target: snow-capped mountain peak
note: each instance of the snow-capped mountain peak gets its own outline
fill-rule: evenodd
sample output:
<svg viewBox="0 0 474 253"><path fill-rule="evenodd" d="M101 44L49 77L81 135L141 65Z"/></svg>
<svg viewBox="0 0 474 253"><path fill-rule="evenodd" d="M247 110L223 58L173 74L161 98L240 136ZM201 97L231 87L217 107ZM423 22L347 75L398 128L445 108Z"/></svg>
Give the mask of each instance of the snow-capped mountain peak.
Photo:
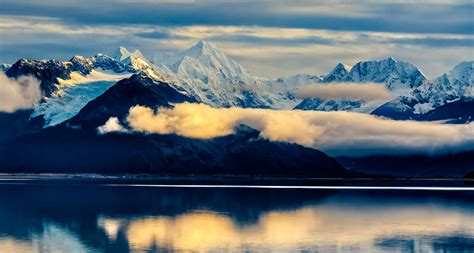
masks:
<svg viewBox="0 0 474 253"><path fill-rule="evenodd" d="M132 52L126 48L121 46L112 53L110 58L113 59L122 65L126 67L129 72L141 71L145 72L153 67L149 60L138 50ZM101 54L102 58L105 56ZM111 60L106 59L109 61Z"/></svg>
<svg viewBox="0 0 474 253"><path fill-rule="evenodd" d="M379 115L391 117L395 114L397 117L410 118L417 114L423 114L429 111L444 105L461 99L470 98L474 96L474 61L468 61L466 62L461 62L448 72L432 80L427 80L421 85L408 94L403 95L398 97L394 100L382 106L374 112Z"/></svg>
<svg viewBox="0 0 474 253"><path fill-rule="evenodd" d="M216 45L210 42L200 40L192 46L183 52L183 55L192 57L197 58L203 55L220 55L222 54Z"/></svg>
<svg viewBox="0 0 474 253"><path fill-rule="evenodd" d="M465 84L474 84L474 74L473 76L474 68L474 61L464 61L455 66L454 69L449 72L448 75L452 82L458 81L459 82Z"/></svg>
<svg viewBox="0 0 474 253"><path fill-rule="evenodd" d="M253 78L240 64L226 56L217 46L210 42L203 41L201 40L185 51L180 55L180 59L173 64L170 68L179 76L188 79L199 79L206 83L212 82L223 81L230 83L245 82L251 82Z"/></svg>
<svg viewBox="0 0 474 253"><path fill-rule="evenodd" d="M340 63L336 65L336 67L326 76L325 76L323 81L325 82L344 81L347 75L350 71L351 70L351 66Z"/></svg>
<svg viewBox="0 0 474 253"><path fill-rule="evenodd" d="M328 75L324 77L323 82L349 82L362 83L371 82L384 84L394 95L408 94L416 88L423 84L426 78L416 66L407 62L397 61L392 56L382 60L366 61L359 62L351 68L341 63L336 66ZM370 112L378 106L384 101L379 101L376 103L368 103L364 101L348 101L324 100L317 98L313 99L304 99L295 109L312 110L320 110L324 111L333 110L347 110L365 112Z"/></svg>
<svg viewBox="0 0 474 253"><path fill-rule="evenodd" d="M347 76L345 81L354 82L368 82L385 83L388 89L396 93L406 93L412 89L420 86L426 79L426 78L418 67L410 63L402 61L397 61L392 57L377 61L362 61L353 66Z"/></svg>
<svg viewBox="0 0 474 253"><path fill-rule="evenodd" d="M121 46L115 50L110 56L118 61L122 61L129 57L132 53L126 48Z"/></svg>
<svg viewBox="0 0 474 253"><path fill-rule="evenodd" d="M150 63L143 55L139 50L136 50L126 58L121 61L123 63L126 65L130 66L136 70L140 70L143 71L152 67Z"/></svg>
<svg viewBox="0 0 474 253"><path fill-rule="evenodd" d="M234 60L229 57L219 48L215 44L205 41L199 41L189 48L181 52L175 53L161 53L156 55L154 59L154 64L160 71L175 87L203 103L218 107L228 107L232 106L245 107L280 107L287 102L285 92L285 97L278 100L282 95L276 95L270 91L272 88L268 80L253 76Z"/></svg>

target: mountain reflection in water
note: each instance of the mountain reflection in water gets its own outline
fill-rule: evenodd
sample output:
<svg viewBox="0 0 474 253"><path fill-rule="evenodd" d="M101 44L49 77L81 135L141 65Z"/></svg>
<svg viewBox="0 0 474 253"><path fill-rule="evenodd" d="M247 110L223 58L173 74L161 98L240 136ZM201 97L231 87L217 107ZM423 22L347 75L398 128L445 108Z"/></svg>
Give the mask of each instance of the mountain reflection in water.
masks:
<svg viewBox="0 0 474 253"><path fill-rule="evenodd" d="M168 251L281 251L302 250L332 252L389 252L474 251L474 192L358 190L247 189L225 188L165 188L111 187L87 185L0 185L0 252L51 252L131 252Z"/></svg>

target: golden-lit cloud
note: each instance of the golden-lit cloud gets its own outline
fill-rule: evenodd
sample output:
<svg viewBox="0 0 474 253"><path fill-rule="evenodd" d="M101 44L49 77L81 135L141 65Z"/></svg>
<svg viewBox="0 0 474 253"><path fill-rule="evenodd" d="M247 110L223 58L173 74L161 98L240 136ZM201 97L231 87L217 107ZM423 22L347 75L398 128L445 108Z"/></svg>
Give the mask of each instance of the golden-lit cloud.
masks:
<svg viewBox="0 0 474 253"><path fill-rule="evenodd" d="M206 105L202 104L190 105L192 104L182 104L183 106L178 105L173 110L162 108L159 114L155 114L151 108L139 106L132 107L129 112L128 121L131 127L136 130L151 133L157 133L166 134L175 133L184 136L194 138L210 138L228 135L232 133L235 124L238 119L238 115L232 114L226 114L226 111L214 110Z"/></svg>
<svg viewBox="0 0 474 253"><path fill-rule="evenodd" d="M19 109L25 109L32 108L35 103L39 102L42 96L40 86L40 82L36 78L29 76L22 76L16 79L12 79L7 77L3 72L0 72L0 112L13 112Z"/></svg>
<svg viewBox="0 0 474 253"><path fill-rule="evenodd" d="M376 83L330 83L326 84L316 84L303 87L295 92L295 95L300 98L320 98L326 100L347 100L351 101L354 100L375 101L380 100L384 101L389 100L392 96L389 90L385 86L384 84Z"/></svg>
<svg viewBox="0 0 474 253"><path fill-rule="evenodd" d="M261 137L274 141L280 141L296 143L306 146L317 148L332 154L343 154L409 152L439 152L449 150L458 150L471 148L474 141L474 123L459 125L453 125L436 122L400 121L386 119L366 114L340 111L334 112L256 109L244 108L215 108L202 104L183 103L175 104L173 108L159 108L157 113L148 107L136 106L131 108L127 120L129 124L134 130L147 133L174 134L192 138L201 138L205 139L223 136L233 133L235 128L240 125L246 125L258 130Z"/></svg>

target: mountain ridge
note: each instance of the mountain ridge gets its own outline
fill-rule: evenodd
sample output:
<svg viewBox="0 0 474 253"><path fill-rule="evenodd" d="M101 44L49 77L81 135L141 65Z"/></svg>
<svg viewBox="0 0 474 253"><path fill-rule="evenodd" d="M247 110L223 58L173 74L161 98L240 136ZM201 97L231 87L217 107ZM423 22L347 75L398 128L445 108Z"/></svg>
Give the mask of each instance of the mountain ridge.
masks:
<svg viewBox="0 0 474 253"><path fill-rule="evenodd" d="M375 110L372 114L398 119L414 119L418 117L442 106L456 101L462 99L468 99L474 97L474 61L466 61L458 64L446 73L432 80L428 80L408 94L402 95L393 100L388 102Z"/></svg>
<svg viewBox="0 0 474 253"><path fill-rule="evenodd" d="M361 61L350 67L339 62L326 76L298 74L293 76L271 80L253 76L234 60L226 56L213 42L199 41L189 48L162 62L158 62L156 56L152 64L139 50L131 51L124 47L119 47L110 56L99 53L92 57L74 56L68 62L48 61L20 60L7 69L7 75L13 77L25 74L32 74L42 81L42 89L47 96L51 96L58 88L58 79L70 79L72 73L78 72L82 75L90 75L93 70L108 71L115 73L143 73L156 80L165 81L178 91L200 102L216 107L234 107L313 110L329 111L340 110L356 111L401 119L413 118L414 114L424 113L464 96L460 95L464 90L460 91L453 89L458 84L454 79L466 76L464 82L473 83L471 61L459 64L471 68L467 74L460 69L454 70L434 80L427 80L419 68L405 61L398 61L391 57L381 60ZM398 99L376 103L368 103L364 101L347 101L325 100L317 98L303 100L295 97L294 92L301 87L308 85L316 85L334 82L382 82ZM427 96L438 97L434 104L425 102ZM439 88L435 90L431 87L434 82ZM19 65L26 69L19 70ZM431 91L430 95L422 95ZM419 94L409 94L415 92Z"/></svg>
<svg viewBox="0 0 474 253"><path fill-rule="evenodd" d="M389 57L381 60L361 61L357 63L349 69L347 65L340 63L335 66L332 71L320 81L329 85L334 82L353 83L365 83L367 82L384 84L389 91L394 94L403 94L408 92L415 87L419 87L426 79L421 70L413 64L402 61L396 61L393 57ZM294 109L305 110L334 111L355 111L369 113L385 102L383 101L378 104L369 103L363 100L351 101L324 100L319 98L307 98L300 102Z"/></svg>

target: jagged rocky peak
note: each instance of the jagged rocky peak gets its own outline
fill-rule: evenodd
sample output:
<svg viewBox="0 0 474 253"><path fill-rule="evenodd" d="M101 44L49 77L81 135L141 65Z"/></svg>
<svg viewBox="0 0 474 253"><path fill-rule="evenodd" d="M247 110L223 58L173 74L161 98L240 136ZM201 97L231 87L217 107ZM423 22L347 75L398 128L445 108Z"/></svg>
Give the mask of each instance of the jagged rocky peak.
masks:
<svg viewBox="0 0 474 253"><path fill-rule="evenodd" d="M0 71L6 72L9 68L10 69L12 65L10 64L1 64L0 67Z"/></svg>
<svg viewBox="0 0 474 253"><path fill-rule="evenodd" d="M94 68L98 68L104 70L111 70L117 73L120 73L126 71L127 69L122 63L107 55L98 53L100 54L97 54L93 57L94 61Z"/></svg>
<svg viewBox="0 0 474 253"><path fill-rule="evenodd" d="M425 114L437 108L455 101L469 99L474 96L474 61L466 61L458 64L453 69L437 78L427 81L407 95L400 96L390 102L383 105L373 112L374 114L394 118L413 118L418 115ZM459 109L458 111L452 113L459 113Z"/></svg>
<svg viewBox="0 0 474 253"><path fill-rule="evenodd" d="M182 78L191 79L199 79L205 83L227 82L230 83L246 82L244 83L252 82L254 79L242 66L232 59L228 57L213 43L201 40L196 43L188 49L178 54L173 64L170 66L173 72Z"/></svg>
<svg viewBox="0 0 474 253"><path fill-rule="evenodd" d="M447 74L452 81L453 82L457 81L461 83L466 84L473 85L474 83L474 61L464 61L455 66L453 70L452 70Z"/></svg>
<svg viewBox="0 0 474 253"><path fill-rule="evenodd" d="M55 85L58 83L58 78L65 79L70 79L70 74L73 70L71 62L63 62L55 60L40 60L20 59L14 64L10 67L6 73L7 77L16 78L25 75L30 75L36 78L41 81L41 88L43 93L47 96L51 95L56 89Z"/></svg>
<svg viewBox="0 0 474 253"><path fill-rule="evenodd" d="M351 70L346 77L346 81L353 82L370 82L385 83L388 89L392 91L406 92L407 91L420 86L426 79L426 78L419 68L412 64L407 62L395 60L392 56L386 59L377 61L362 61L353 66Z"/></svg>
<svg viewBox="0 0 474 253"><path fill-rule="evenodd" d="M383 83L393 94L397 95L408 94L415 89L420 86L426 81L426 77L422 73L416 66L410 63L402 61L398 61L391 57L382 60L364 61L359 62L350 69L344 64L339 64L324 78L323 82L350 82L363 83L368 82ZM375 109L371 104L359 101L340 101L330 100L326 101L319 99L305 99L294 109L313 110L325 111L332 110L345 110L352 111L369 112Z"/></svg>
<svg viewBox="0 0 474 253"><path fill-rule="evenodd" d="M121 46L115 50L110 56L118 61L122 61L131 55L130 51L126 48L122 46Z"/></svg>
<svg viewBox="0 0 474 253"><path fill-rule="evenodd" d="M74 70L79 72L84 75L86 75L90 73L94 67L95 59L93 58L88 58L78 55L77 55L73 57L68 61L73 64L72 65Z"/></svg>
<svg viewBox="0 0 474 253"><path fill-rule="evenodd" d="M112 51L111 57L120 62L128 61L127 60L128 58L132 58L141 59L147 61L148 61L141 51L137 49L132 52L130 51L126 48L122 46L121 46L118 48L113 52Z"/></svg>
<svg viewBox="0 0 474 253"><path fill-rule="evenodd" d="M217 46L218 45L213 44L213 43L202 40L200 40L193 45L184 52L184 55L197 58L203 55L218 55L222 54Z"/></svg>
<svg viewBox="0 0 474 253"><path fill-rule="evenodd" d="M138 50L131 52L127 49L126 48L122 46L118 48L111 54L112 58L119 62L130 72L141 71L145 71L148 69L152 68L152 65L148 59Z"/></svg>
<svg viewBox="0 0 474 253"><path fill-rule="evenodd" d="M351 66L340 63L338 63L334 69L327 75L324 77L323 81L325 82L344 81L347 75L350 71L351 70Z"/></svg>

